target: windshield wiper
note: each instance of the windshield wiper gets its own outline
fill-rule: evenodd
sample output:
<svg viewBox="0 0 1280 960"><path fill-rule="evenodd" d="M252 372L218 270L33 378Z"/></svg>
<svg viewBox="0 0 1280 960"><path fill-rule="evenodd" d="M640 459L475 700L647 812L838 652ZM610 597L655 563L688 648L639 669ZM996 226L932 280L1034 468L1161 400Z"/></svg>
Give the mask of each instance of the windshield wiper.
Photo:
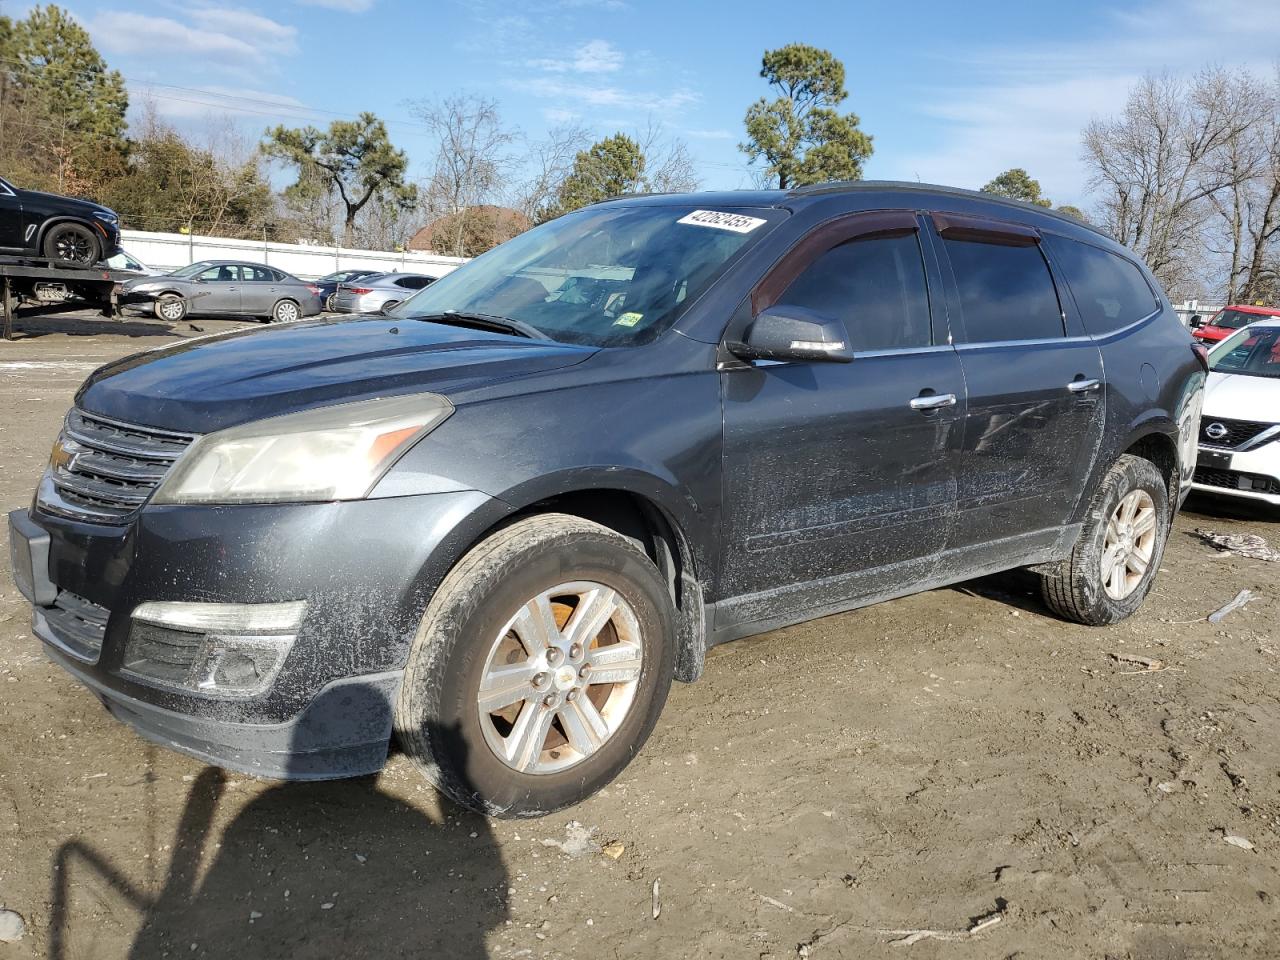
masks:
<svg viewBox="0 0 1280 960"><path fill-rule="evenodd" d="M531 325L512 318L473 312L447 311L448 312L414 315L409 318L417 321L436 322L444 324L505 332L532 339L551 340L549 336Z"/></svg>

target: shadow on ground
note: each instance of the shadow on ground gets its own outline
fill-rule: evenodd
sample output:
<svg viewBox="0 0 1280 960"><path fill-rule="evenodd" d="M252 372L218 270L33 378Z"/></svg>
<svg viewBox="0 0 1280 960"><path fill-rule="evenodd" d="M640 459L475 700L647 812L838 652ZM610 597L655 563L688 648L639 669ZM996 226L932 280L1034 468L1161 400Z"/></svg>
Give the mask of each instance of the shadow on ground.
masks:
<svg viewBox="0 0 1280 960"><path fill-rule="evenodd" d="M143 922L128 955L133 960L172 958L317 958L356 957L476 960L487 957L485 934L507 920L507 874L486 819L441 802L445 815L441 821L380 790L377 778L273 785L241 809L222 830L220 809L230 804L228 774L210 766L192 784L174 836L166 875L154 891L140 889L85 843L73 840L60 847L53 868L48 957L58 960L80 953L69 945L88 937L74 926L70 908L79 880L105 883L143 915Z"/></svg>
<svg viewBox="0 0 1280 960"><path fill-rule="evenodd" d="M86 315L82 305L77 314L61 314L42 311L39 315L31 315L18 312L14 319L15 339L33 339L58 334L75 337L84 336L97 336L107 334L131 337L177 337L187 333L190 328L185 321L178 325L139 318L109 318L98 315Z"/></svg>

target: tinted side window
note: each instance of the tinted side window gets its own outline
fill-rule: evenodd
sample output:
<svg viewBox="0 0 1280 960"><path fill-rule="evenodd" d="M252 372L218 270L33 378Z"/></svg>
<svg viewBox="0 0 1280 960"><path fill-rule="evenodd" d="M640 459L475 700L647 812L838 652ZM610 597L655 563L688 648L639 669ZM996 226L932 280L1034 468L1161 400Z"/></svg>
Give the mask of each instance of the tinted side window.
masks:
<svg viewBox="0 0 1280 960"><path fill-rule="evenodd" d="M1064 328L1057 294L1045 260L1037 245L1011 245L949 238L944 241L953 269L961 303L967 343L1064 337Z"/></svg>
<svg viewBox="0 0 1280 960"><path fill-rule="evenodd" d="M432 282L430 278L422 277L406 277L396 281L396 284L404 288L411 289L420 289L428 285Z"/></svg>
<svg viewBox="0 0 1280 960"><path fill-rule="evenodd" d="M804 307L845 322L853 351L867 351L928 346L931 342L929 306L924 270L917 236L913 233L903 236L854 239L824 253L811 263L786 289L779 302Z"/></svg>
<svg viewBox="0 0 1280 960"><path fill-rule="evenodd" d="M1137 321L1151 314L1157 307L1156 298L1138 267L1125 259L1102 249L1063 237L1050 236L1047 240L1052 255L1073 295L1087 331L1093 335L1102 335Z"/></svg>

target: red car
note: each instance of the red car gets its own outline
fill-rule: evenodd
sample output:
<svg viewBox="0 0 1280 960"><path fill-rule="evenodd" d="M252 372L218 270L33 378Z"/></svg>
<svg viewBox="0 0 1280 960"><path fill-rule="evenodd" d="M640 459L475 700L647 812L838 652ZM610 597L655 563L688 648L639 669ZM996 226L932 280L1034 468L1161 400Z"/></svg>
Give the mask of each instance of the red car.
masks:
<svg viewBox="0 0 1280 960"><path fill-rule="evenodd" d="M1195 326L1196 318L1192 318L1192 336L1207 342L1216 342L1224 339L1235 331L1251 323L1268 318L1280 318L1280 308L1243 305L1230 305L1223 308L1206 323L1200 326Z"/></svg>

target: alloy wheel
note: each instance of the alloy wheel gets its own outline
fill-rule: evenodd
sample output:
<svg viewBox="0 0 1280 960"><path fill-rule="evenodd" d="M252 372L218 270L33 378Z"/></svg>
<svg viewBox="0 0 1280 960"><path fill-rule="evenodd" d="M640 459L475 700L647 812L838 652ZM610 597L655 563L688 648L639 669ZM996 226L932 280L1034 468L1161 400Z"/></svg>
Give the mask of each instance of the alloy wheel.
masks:
<svg viewBox="0 0 1280 960"><path fill-rule="evenodd" d="M643 666L644 646L637 615L617 591L594 581L573 581L553 587L528 601L507 623L493 641L484 668L476 700L485 742L497 757L510 768L529 774L557 773L590 758L616 733L633 706Z"/></svg>
<svg viewBox="0 0 1280 960"><path fill-rule="evenodd" d="M86 263L90 262L92 258L92 247L90 239L83 236L76 231L66 230L56 234L53 244L58 259L69 262Z"/></svg>
<svg viewBox="0 0 1280 960"><path fill-rule="evenodd" d="M1114 600L1123 600L1136 590L1149 568L1155 550L1158 514L1153 500L1145 489L1133 489L1118 503L1107 522L1100 562L1102 581L1107 595Z"/></svg>

